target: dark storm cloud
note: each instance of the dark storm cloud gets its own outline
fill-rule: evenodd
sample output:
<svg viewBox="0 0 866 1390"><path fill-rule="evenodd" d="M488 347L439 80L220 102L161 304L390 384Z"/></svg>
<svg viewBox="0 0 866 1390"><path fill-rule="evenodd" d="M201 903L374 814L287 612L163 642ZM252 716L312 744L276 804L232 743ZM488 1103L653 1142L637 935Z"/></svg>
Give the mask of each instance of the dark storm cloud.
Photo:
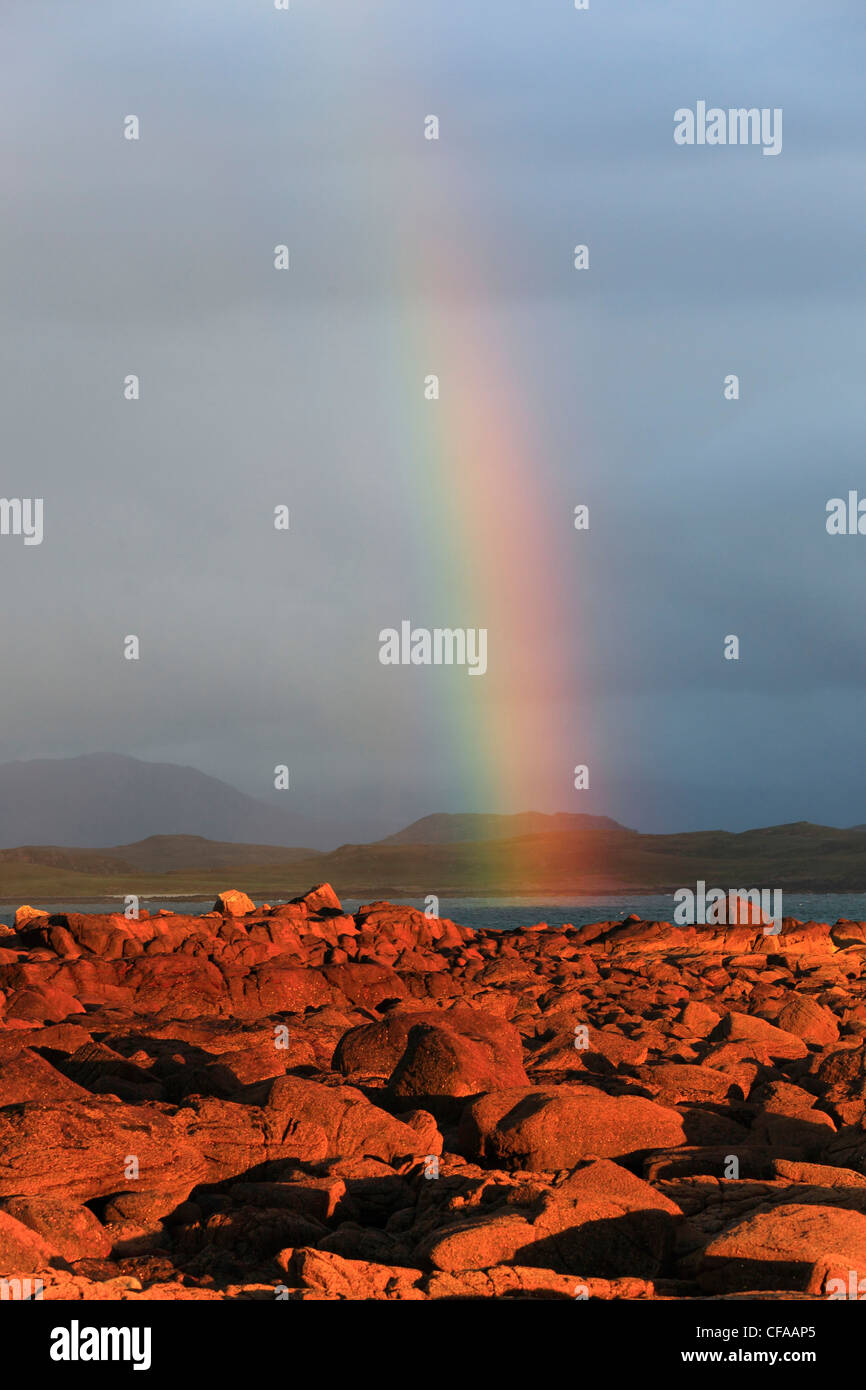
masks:
<svg viewBox="0 0 866 1390"><path fill-rule="evenodd" d="M563 701L573 700L574 746L594 727L593 804L575 806L566 789L575 747L528 779L539 807L604 810L650 830L806 818L844 823L866 819L851 761L861 747L865 549L824 531L825 501L866 483L862 373L864 163L862 19L856 4L601 4L580 15L564 4L295 3L288 17L244 3L29 3L8 6L2 95L7 204L0 258L4 495L46 498L45 544L2 540L4 677L3 759L74 755L102 748L190 764L265 796L275 762L292 764L293 796L357 840L433 810L462 808L458 756L426 691L383 679L374 657L379 628L436 604L449 545L427 509L416 407L404 398L431 309L445 315L455 348L466 326L496 345L507 375L500 389L529 422L552 585L561 587L570 622L561 647ZM784 108L784 150L775 160L754 149L680 149L672 143L673 110L697 102ZM275 534L269 519L276 502L292 506L291 537ZM421 119L432 110L443 122L439 146L423 147ZM576 501L591 503L591 532L577 537L569 520ZM126 372L141 373L142 401L125 404L119 387ZM289 276L272 271L272 247L285 240L293 251ZM119 134L127 112L142 117L142 141L130 145ZM143 661L121 661L122 637L141 634ZM571 247L590 244L591 272L572 271ZM740 663L721 660L725 634L741 635ZM726 373L741 375L741 400L722 400Z"/></svg>

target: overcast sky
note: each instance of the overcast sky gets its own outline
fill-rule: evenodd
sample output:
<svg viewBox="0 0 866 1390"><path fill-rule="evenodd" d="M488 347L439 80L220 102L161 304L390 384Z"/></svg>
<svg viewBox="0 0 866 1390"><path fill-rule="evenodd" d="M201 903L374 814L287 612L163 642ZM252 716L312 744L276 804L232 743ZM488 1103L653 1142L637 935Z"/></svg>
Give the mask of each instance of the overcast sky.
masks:
<svg viewBox="0 0 866 1390"><path fill-rule="evenodd" d="M0 228L3 496L44 498L44 543L0 536L2 671L1 761L110 751L191 765L271 800L274 765L289 764L291 807L333 822L336 838L372 839L424 814L445 810L591 810L650 831L752 826L801 819L844 825L866 821L866 536L828 536L826 501L866 487L864 228L866 221L866 39L861 0L593 1L585 14L560 0L292 0L288 15L259 0L4 0L0 46L4 212ZM378 632L406 618L428 626L489 626L489 674L380 666ZM697 104L783 109L783 152L767 158L758 147L677 147L673 112ZM543 594L531 632L520 609L521 591ZM441 374L443 399L423 402L424 373ZM590 792L572 790L575 763L590 765ZM291 532L274 531L273 506L291 506ZM141 401L123 400L126 374L141 375ZM590 270L572 269L574 244L590 245ZM577 502L590 505L590 531L572 529ZM273 269L273 246L290 245L290 271ZM140 636L141 660L123 660L125 635ZM727 634L740 636L740 661L722 659ZM427 114L440 116L439 142L422 138ZM723 399L726 374L740 376L740 400ZM140 141L122 138L127 114L140 117ZM508 506L521 479L530 504Z"/></svg>

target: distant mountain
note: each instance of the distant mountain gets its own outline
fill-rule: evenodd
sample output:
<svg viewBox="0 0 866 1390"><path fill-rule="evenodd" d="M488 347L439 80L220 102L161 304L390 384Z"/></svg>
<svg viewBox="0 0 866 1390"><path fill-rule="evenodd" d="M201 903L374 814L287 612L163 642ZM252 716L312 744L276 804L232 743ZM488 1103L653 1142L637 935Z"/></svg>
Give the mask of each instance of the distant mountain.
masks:
<svg viewBox="0 0 866 1390"><path fill-rule="evenodd" d="M228 784L188 766L147 761L112 753L97 753L66 759L43 759L0 764L0 847L41 851L113 846L130 849L129 865L155 872L218 866L226 857L208 863L200 856L216 852L203 844L253 844L264 850L312 845L311 853L335 846L338 829L345 833L349 823L324 825L303 812L289 811L247 795ZM617 822L601 816L528 812L516 815L442 814L425 817L379 843L411 845L496 841L526 835L597 829L623 830ZM132 853L131 846L156 839L164 843ZM190 844L167 845L179 837L190 837ZM262 864L274 861L267 851L256 861ZM252 862L245 854L233 862ZM359 841L367 828L359 825Z"/></svg>
<svg viewBox="0 0 866 1390"><path fill-rule="evenodd" d="M320 852L313 849L214 841L195 836L177 835L173 836L154 836L138 842L105 849L96 849L49 846L24 846L0 850L0 867L28 865L91 874L111 874L128 871L156 874L229 868L240 869L247 865L288 867L313 860Z"/></svg>
<svg viewBox="0 0 866 1390"><path fill-rule="evenodd" d="M265 844L214 842L195 836L158 836L108 849L75 849L59 846L27 846L0 851L0 898L13 903L71 903L119 898L130 892L165 902L184 896L211 897L228 887L245 889L258 901L280 902L326 880L344 897L379 898L489 896L504 897L618 893L667 893L705 881L708 887L731 889L778 888L787 892L866 892L866 831L797 823L736 833L722 831L644 836L611 822L609 826L522 834L485 840L384 842L346 845L326 853ZM493 821L522 822L522 817L479 817ZM434 832L448 817L431 817Z"/></svg>
<svg viewBox="0 0 866 1390"><path fill-rule="evenodd" d="M402 841L402 833L418 834L415 825L390 840L367 845L347 845L319 857L309 869L347 895L410 893L416 895L469 896L480 894L506 896L643 892L672 892L704 880L708 887L782 889L786 892L866 892L866 831L846 830L800 822L737 833L721 831L650 835L627 830L611 820L598 829L585 824L590 818L566 816L562 819L583 822L576 828L479 840ZM448 821L474 821L474 817L429 817L435 831L453 835L456 827ZM524 817L479 817L480 821L521 823ZM556 821L559 817L531 817L530 823ZM301 860L296 867L299 874L307 867Z"/></svg>
<svg viewBox="0 0 866 1390"><path fill-rule="evenodd" d="M135 893L172 897L238 887L275 901L298 894L316 882L329 881L346 896L444 896L666 892L704 880L712 887L866 892L866 830L860 826L845 830L803 822L736 833L722 831L643 835L607 817L572 813L438 814L425 817L382 840L321 849L334 841L305 814L285 812L191 768L110 754L0 765L0 896L21 901L83 901Z"/></svg>
<svg viewBox="0 0 866 1390"><path fill-rule="evenodd" d="M73 758L24 761L0 765L0 846L107 846L139 841L151 836L188 835L219 841L295 846L308 843L311 833L320 845L324 837L303 814L286 812L246 795L226 783L186 766L147 762L121 755L100 753Z"/></svg>
<svg viewBox="0 0 866 1390"><path fill-rule="evenodd" d="M547 833L556 834L586 830L618 830L627 833L626 828L608 817L574 813L553 813L526 812L510 815L474 813L460 814L435 814L422 818L400 831L377 842L381 844L453 844L516 838L525 835Z"/></svg>
<svg viewBox="0 0 866 1390"><path fill-rule="evenodd" d="M321 852L309 848L274 845L215 841L192 835L167 835L150 837L136 843L118 846L112 852L125 864L145 873L166 873L194 869L220 869L245 865L268 866L290 866L313 859Z"/></svg>

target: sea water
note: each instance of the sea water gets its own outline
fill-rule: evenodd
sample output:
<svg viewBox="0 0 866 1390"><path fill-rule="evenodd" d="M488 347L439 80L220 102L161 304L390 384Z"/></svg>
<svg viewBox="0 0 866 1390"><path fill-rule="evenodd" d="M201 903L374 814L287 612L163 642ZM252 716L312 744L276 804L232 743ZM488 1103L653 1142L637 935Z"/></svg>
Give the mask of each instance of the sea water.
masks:
<svg viewBox="0 0 866 1390"><path fill-rule="evenodd" d="M624 893L617 895L595 895L591 898L559 898L546 900L538 898L439 897L438 915L468 927L501 930L510 930L543 922L551 926L570 924L576 927L600 921L621 920L632 912L643 919L674 922L675 895L645 895ZM782 898L782 916L807 921L834 922L841 918L866 922L866 893L784 894ZM152 914L161 909L197 916L213 910L213 899L141 899L140 906ZM71 912L103 913L124 910L115 899L80 903L41 902L37 905L49 912ZM424 910L426 899L390 892L387 900ZM362 899L345 897L342 904L349 913L374 900L375 894ZM0 908L0 921L13 925L15 907Z"/></svg>

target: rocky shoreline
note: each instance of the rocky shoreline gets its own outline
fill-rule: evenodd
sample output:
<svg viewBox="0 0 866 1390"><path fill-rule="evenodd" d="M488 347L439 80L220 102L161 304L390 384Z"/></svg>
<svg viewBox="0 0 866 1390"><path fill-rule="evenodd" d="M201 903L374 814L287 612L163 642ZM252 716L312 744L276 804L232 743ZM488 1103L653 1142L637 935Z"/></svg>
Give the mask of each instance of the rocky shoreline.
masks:
<svg viewBox="0 0 866 1390"><path fill-rule="evenodd" d="M840 1280L866 1279L866 1003L862 991L866 923L785 923L776 937L756 926L680 927L631 918L574 929L533 926L513 932L477 931L381 901L347 914L327 884L287 905L257 908L243 893L224 893L208 916L17 912L14 930L0 927L0 1280L41 1279L45 1299L605 1299L828 1298Z"/></svg>

